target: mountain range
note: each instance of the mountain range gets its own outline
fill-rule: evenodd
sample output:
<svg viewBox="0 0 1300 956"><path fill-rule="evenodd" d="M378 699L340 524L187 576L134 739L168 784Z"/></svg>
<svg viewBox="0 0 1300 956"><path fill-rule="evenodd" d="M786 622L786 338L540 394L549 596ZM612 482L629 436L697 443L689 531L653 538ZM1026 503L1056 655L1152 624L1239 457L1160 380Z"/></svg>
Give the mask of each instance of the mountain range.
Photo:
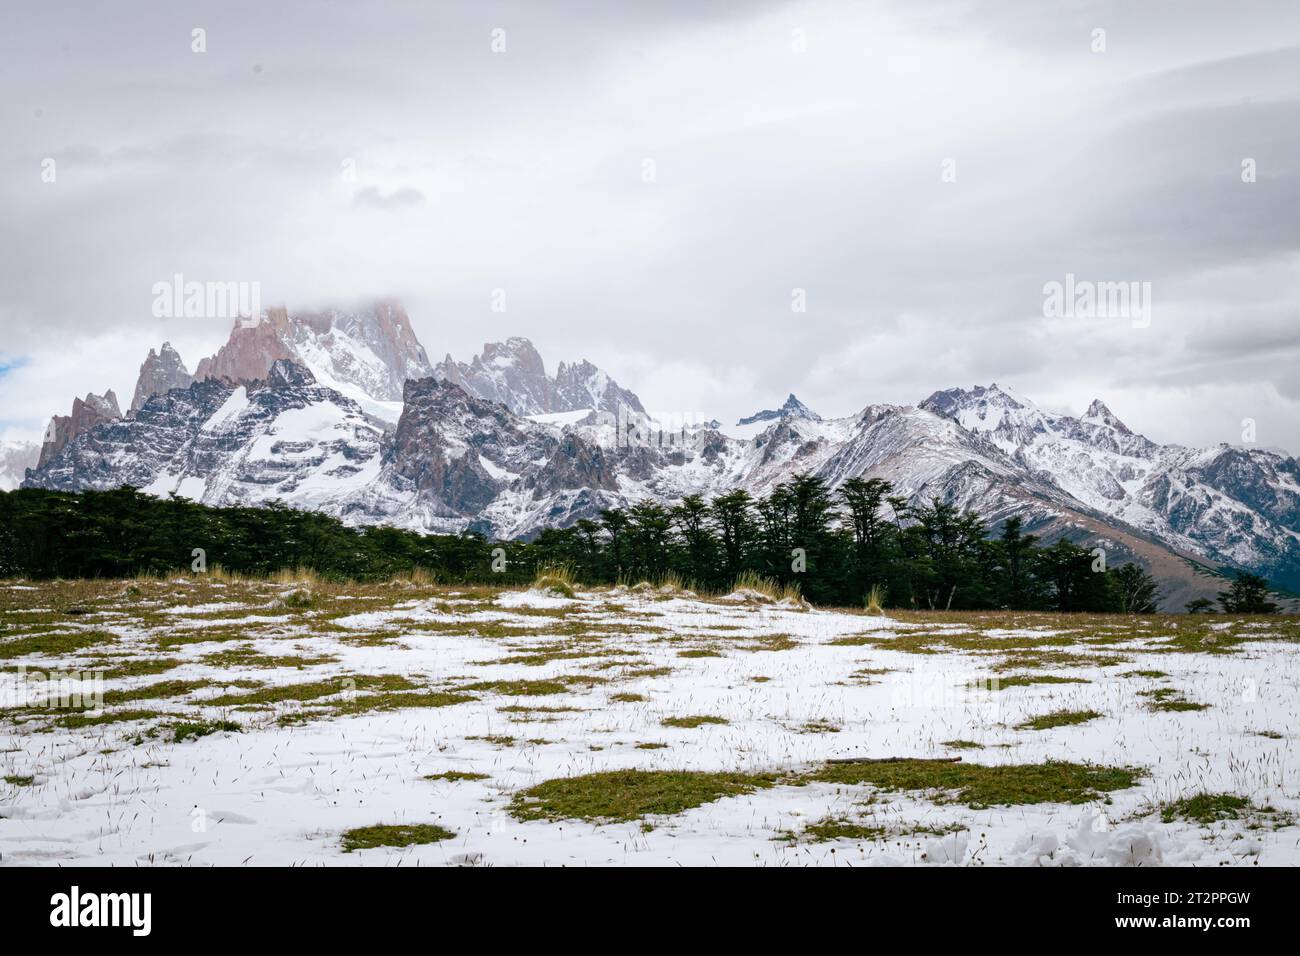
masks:
<svg viewBox="0 0 1300 956"><path fill-rule="evenodd" d="M740 486L760 495L798 472L815 473L836 487L851 476L884 477L913 502L937 497L980 513L992 526L1015 514L1046 541L1062 536L1105 548L1111 563L1135 559L1162 580L1169 609L1222 587L1219 570L1244 567L1264 574L1279 586L1300 590L1300 465L1282 452L1220 445L1206 450L1159 444L1133 432L1098 399L1078 418L1045 411L1012 389L998 384L938 391L914 405L869 405L854 415L824 420L796 398L736 422L665 426L636 397L587 360L560 364L552 377L532 343L522 337L488 345L468 362L430 362L400 304L383 302L361 309L296 314L280 308L236 323L227 342L191 372L168 344L144 360L131 406L123 415L112 392L74 400L71 416L56 416L24 486L74 490L128 485L215 505L283 503L329 513L353 524L386 524L431 531L476 530L499 538L526 537L642 498L670 502L692 492L708 497Z"/></svg>

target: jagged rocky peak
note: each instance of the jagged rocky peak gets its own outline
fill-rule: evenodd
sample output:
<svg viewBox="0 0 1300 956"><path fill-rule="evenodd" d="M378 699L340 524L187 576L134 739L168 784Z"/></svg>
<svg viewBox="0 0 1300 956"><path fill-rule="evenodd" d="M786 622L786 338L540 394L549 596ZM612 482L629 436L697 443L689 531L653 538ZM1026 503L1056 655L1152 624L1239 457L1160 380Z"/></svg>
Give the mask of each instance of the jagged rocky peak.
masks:
<svg viewBox="0 0 1300 956"><path fill-rule="evenodd" d="M521 337L513 337L502 343L485 343L481 354L474 357L468 364L455 362L449 354L434 370L435 377L458 385L474 396L505 405L517 414L526 415L554 412L555 396L554 384L547 376L542 358L529 340Z"/></svg>
<svg viewBox="0 0 1300 956"><path fill-rule="evenodd" d="M307 386L316 384L316 379L308 368L288 360L277 360L272 365L265 379L266 386L275 388L282 387Z"/></svg>
<svg viewBox="0 0 1300 956"><path fill-rule="evenodd" d="M794 394L790 393L784 404L778 409L770 409L761 411L738 421L737 425L747 425L767 421L773 421L790 418L800 418L815 421L822 421L821 417L798 399Z"/></svg>
<svg viewBox="0 0 1300 956"><path fill-rule="evenodd" d="M1066 469L1090 469L1094 463L1080 459L1070 462L1064 450L1067 443L1089 457L1094 452L1131 458L1152 459L1160 454L1160 446L1131 431L1099 400L1094 401L1083 418L1047 412L1009 388L995 383L987 387L977 386L969 390L957 388L934 393L920 406L956 422L967 430L988 435L1004 452L1023 458L1037 458L1037 466L1053 473L1059 484ZM1094 469L1093 477L1079 476L1086 484L1111 482ZM1078 493L1083 487L1067 483L1073 493ZM1042 455L1033 449L1042 446Z"/></svg>
<svg viewBox="0 0 1300 956"><path fill-rule="evenodd" d="M1102 425L1116 430L1124 434L1132 434L1129 428L1099 399L1094 399L1086 411L1081 421L1088 424Z"/></svg>
<svg viewBox="0 0 1300 956"><path fill-rule="evenodd" d="M58 455L66 446L80 435L99 424L120 420L122 416L116 395L110 388L102 396L90 392L83 398L74 398L70 416L53 416L47 429L37 464L38 468Z"/></svg>
<svg viewBox="0 0 1300 956"><path fill-rule="evenodd" d="M193 380L180 355L169 342L164 342L160 350L150 349L149 353L140 368L134 394L129 411L134 414L152 395L164 393L174 388L187 388Z"/></svg>
<svg viewBox="0 0 1300 956"><path fill-rule="evenodd" d="M576 363L561 362L557 369L555 380L557 406L555 411L575 411L587 408L617 414L621 406L645 415L645 410L637 395L621 387L604 372L592 363L584 359Z"/></svg>
<svg viewBox="0 0 1300 956"><path fill-rule="evenodd" d="M935 392L921 403L919 407L956 422L968 430L989 434L1005 450L1031 443L1039 436L1052 431L1055 416L1046 415L1037 405L1007 387L993 383L986 387L978 385L970 389L956 388Z"/></svg>
<svg viewBox="0 0 1300 956"><path fill-rule="evenodd" d="M213 356L200 362L194 377L198 380L215 378L247 383L265 378L275 362L286 359L310 369L317 380L363 402L392 403L400 401L405 381L430 376L434 370L402 306L394 302L381 301L356 309L331 308L321 311L288 311L285 307L270 308L254 319L237 319L227 342Z"/></svg>
<svg viewBox="0 0 1300 956"><path fill-rule="evenodd" d="M977 385L970 389L958 387L935 392L923 401L920 406L948 418L958 419L963 410L996 411L1030 409L1037 410L1035 406L1009 389L996 383L987 386Z"/></svg>
<svg viewBox="0 0 1300 956"><path fill-rule="evenodd" d="M644 414L640 400L635 394L621 387L598 367L586 360L574 363L561 362L553 378L547 374L542 357L529 339L515 336L498 343L485 343L482 353L467 363L457 362L449 355L433 369L435 377L458 385L476 397L503 404L517 415L535 415L591 409L616 413L621 406Z"/></svg>
<svg viewBox="0 0 1300 956"><path fill-rule="evenodd" d="M117 398L112 389L108 389L102 396L93 393L88 393L82 402L97 414L109 418L121 418L122 416ZM76 409L76 400L74 400L74 414Z"/></svg>

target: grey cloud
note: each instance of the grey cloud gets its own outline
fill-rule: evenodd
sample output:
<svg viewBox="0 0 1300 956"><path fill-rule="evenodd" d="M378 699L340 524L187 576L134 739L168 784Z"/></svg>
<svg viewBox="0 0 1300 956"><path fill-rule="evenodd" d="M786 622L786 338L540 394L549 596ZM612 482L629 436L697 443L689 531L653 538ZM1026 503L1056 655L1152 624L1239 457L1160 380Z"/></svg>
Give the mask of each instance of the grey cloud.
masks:
<svg viewBox="0 0 1300 956"><path fill-rule="evenodd" d="M0 36L0 205L7 217L0 239L0 357L29 356L30 364L0 380L1 427L35 428L75 390L129 390L143 350L163 336L149 313L151 283L174 274L263 282L263 300L315 305L376 295L402 296L430 353L467 356L489 338L528 334L551 363L587 355L657 408L694 409L733 419L795 392L823 413L848 413L871 401L916 401L937 388L996 380L1060 405L1096 397L1132 407L1130 425L1189 443L1216 439L1210 413L1226 387L1266 408L1270 433L1300 450L1300 396L1292 394L1300 223L1300 48L1300 5L1285 3L982 0L942 3L397 3L156 3L119 8L87 3L25 5L7 12ZM1159 318L1150 332L1044 321L1041 286L1070 272L1088 280L1151 280ZM57 345L101 336L127 341L141 352L75 366ZM225 327L169 329L189 362L221 341ZM192 27L208 29L208 53L190 53ZM1240 182L1240 160L1257 158L1259 182ZM40 182L40 160L58 159L58 183ZM1107 29L1107 53L1088 51L1092 28ZM490 30L507 30L508 53L490 52ZM491 289L507 289L509 312L490 311ZM940 161L956 158L957 182L940 182ZM792 29L806 29L808 52L791 53ZM808 312L791 312L793 288L807 290ZM355 183L340 177L343 161L355 162Z"/></svg>
<svg viewBox="0 0 1300 956"><path fill-rule="evenodd" d="M423 193L416 189L409 188L396 190L386 193L375 187L368 187L358 191L353 198L353 205L359 207L369 207L388 210L406 208L422 204L425 200Z"/></svg>

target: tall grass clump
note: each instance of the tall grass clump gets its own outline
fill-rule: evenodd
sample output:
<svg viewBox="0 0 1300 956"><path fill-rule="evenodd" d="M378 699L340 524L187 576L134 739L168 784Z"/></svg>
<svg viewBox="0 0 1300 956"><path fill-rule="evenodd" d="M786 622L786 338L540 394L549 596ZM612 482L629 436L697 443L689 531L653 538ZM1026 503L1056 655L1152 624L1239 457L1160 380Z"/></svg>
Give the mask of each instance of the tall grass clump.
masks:
<svg viewBox="0 0 1300 956"><path fill-rule="evenodd" d="M395 577L394 581L399 583L422 587L429 587L438 584L436 571L422 566L414 566L408 571Z"/></svg>
<svg viewBox="0 0 1300 956"><path fill-rule="evenodd" d="M549 591L568 598L574 598L577 583L571 567L566 564L540 566L532 584L533 589L541 591Z"/></svg>
<svg viewBox="0 0 1300 956"><path fill-rule="evenodd" d="M735 581L732 589L733 593L747 591L759 594L775 602L785 601L789 602L802 603L801 591L797 583L782 584L773 578L763 576L751 570L740 572Z"/></svg>
<svg viewBox="0 0 1300 956"><path fill-rule="evenodd" d="M321 577L314 569L300 566L292 569L286 568L278 570L271 575L269 580L275 584L317 586L322 583Z"/></svg>
<svg viewBox="0 0 1300 956"><path fill-rule="evenodd" d="M864 599L864 607L868 615L883 615L884 611L883 605L884 595L884 589L878 584L873 584Z"/></svg>

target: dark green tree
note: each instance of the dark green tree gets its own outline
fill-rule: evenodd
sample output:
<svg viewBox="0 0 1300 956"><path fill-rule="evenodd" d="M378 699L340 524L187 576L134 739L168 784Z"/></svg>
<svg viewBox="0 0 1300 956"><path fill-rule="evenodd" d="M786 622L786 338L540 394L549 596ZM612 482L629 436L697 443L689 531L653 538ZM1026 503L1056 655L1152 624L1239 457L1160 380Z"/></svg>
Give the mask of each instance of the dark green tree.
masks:
<svg viewBox="0 0 1300 956"><path fill-rule="evenodd" d="M1279 605L1269 599L1270 589L1266 578L1244 571L1237 571L1234 581L1226 591L1219 592L1218 601L1225 612L1243 614L1269 614L1279 611Z"/></svg>
<svg viewBox="0 0 1300 956"><path fill-rule="evenodd" d="M1151 574L1135 563L1128 563L1109 571L1113 576L1114 594L1118 610L1124 613L1135 614L1153 613L1157 611L1160 594L1159 586Z"/></svg>

